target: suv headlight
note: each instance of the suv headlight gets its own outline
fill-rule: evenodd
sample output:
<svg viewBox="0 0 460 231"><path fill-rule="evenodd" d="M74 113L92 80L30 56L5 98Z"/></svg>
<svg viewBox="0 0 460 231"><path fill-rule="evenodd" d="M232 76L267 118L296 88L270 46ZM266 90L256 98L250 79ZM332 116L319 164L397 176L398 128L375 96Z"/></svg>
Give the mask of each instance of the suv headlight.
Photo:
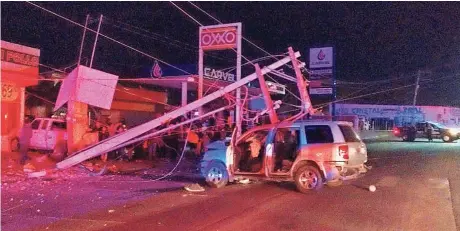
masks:
<svg viewBox="0 0 460 231"><path fill-rule="evenodd" d="M448 130L451 135L456 135L460 133L460 129L450 129Z"/></svg>

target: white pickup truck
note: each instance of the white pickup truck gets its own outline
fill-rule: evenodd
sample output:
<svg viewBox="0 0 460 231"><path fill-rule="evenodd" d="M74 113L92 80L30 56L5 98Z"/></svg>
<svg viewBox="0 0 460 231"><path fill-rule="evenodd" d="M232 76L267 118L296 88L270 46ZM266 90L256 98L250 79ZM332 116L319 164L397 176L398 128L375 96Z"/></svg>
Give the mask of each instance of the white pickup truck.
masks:
<svg viewBox="0 0 460 231"><path fill-rule="evenodd" d="M55 149L56 143L62 139L67 140L66 122L64 120L55 118L36 118L31 124L33 132L32 133L32 137L30 143L30 148L33 149L47 151L51 151ZM11 147L13 151L19 151L19 141L17 137L11 140Z"/></svg>

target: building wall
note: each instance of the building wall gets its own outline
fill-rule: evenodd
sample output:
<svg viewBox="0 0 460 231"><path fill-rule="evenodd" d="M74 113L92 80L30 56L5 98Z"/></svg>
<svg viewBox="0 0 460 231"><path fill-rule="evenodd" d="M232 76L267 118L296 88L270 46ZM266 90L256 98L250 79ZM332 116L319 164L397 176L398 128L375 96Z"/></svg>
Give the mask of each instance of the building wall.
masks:
<svg viewBox="0 0 460 231"><path fill-rule="evenodd" d="M359 104L336 104L336 115L356 115L362 119L376 121L379 123L383 123L390 124L392 126L401 126L401 125L414 123L420 121L432 121L442 123L448 125L453 125L460 126L460 108L436 106L423 106L401 105L381 105Z"/></svg>
<svg viewBox="0 0 460 231"><path fill-rule="evenodd" d="M23 124L24 113L25 109L25 86L37 85L38 81L38 68L40 52L41 50L4 41L1 41L1 86L0 90L1 112L1 133L2 151L6 151L10 150L10 140L16 136L18 131Z"/></svg>

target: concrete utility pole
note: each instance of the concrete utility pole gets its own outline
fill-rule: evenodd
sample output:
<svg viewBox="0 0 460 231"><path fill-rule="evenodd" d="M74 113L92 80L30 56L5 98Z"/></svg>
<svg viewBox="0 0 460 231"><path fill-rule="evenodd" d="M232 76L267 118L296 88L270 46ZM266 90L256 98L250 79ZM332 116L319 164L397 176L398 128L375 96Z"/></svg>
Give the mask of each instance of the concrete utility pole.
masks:
<svg viewBox="0 0 460 231"><path fill-rule="evenodd" d="M414 107L416 104L416 102L419 88L419 84L421 73L420 69L417 74L416 86L414 94L413 103Z"/></svg>

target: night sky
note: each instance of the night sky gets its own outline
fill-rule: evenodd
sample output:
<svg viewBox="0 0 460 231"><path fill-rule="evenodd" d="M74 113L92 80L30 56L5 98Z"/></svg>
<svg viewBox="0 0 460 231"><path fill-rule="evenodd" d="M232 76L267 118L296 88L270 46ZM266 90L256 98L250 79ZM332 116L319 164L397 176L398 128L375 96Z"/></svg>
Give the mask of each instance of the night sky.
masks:
<svg viewBox="0 0 460 231"><path fill-rule="evenodd" d="M242 22L244 36L273 54L285 53L289 45L301 51L305 60L307 48L325 45L334 45L337 53L337 78L348 83L341 86L344 93L360 90L362 94L415 82L415 74L418 69L432 71L422 77L419 104L460 106L460 3L456 2L269 2L196 2L202 8L225 23ZM92 16L91 28L96 29L99 14L105 15L101 31L105 34L173 64L197 63L198 25L168 2L36 2L42 6L84 25L86 14ZM40 63L60 68L76 63L83 29L24 2L1 2L1 39L42 49ZM93 68L125 76L135 76L140 68L151 65L153 60L100 37ZM394 100L388 100L388 94L366 98L366 102L381 103L411 103L413 88L407 88L390 94ZM211 25L215 22L186 2L177 2L180 6L205 25ZM266 55L244 42L243 54L251 59ZM357 82L381 80L408 77L403 81L396 81L378 85L352 85ZM90 58L94 34L90 32L87 37L83 57ZM218 60L231 67L234 54L221 53Z"/></svg>

